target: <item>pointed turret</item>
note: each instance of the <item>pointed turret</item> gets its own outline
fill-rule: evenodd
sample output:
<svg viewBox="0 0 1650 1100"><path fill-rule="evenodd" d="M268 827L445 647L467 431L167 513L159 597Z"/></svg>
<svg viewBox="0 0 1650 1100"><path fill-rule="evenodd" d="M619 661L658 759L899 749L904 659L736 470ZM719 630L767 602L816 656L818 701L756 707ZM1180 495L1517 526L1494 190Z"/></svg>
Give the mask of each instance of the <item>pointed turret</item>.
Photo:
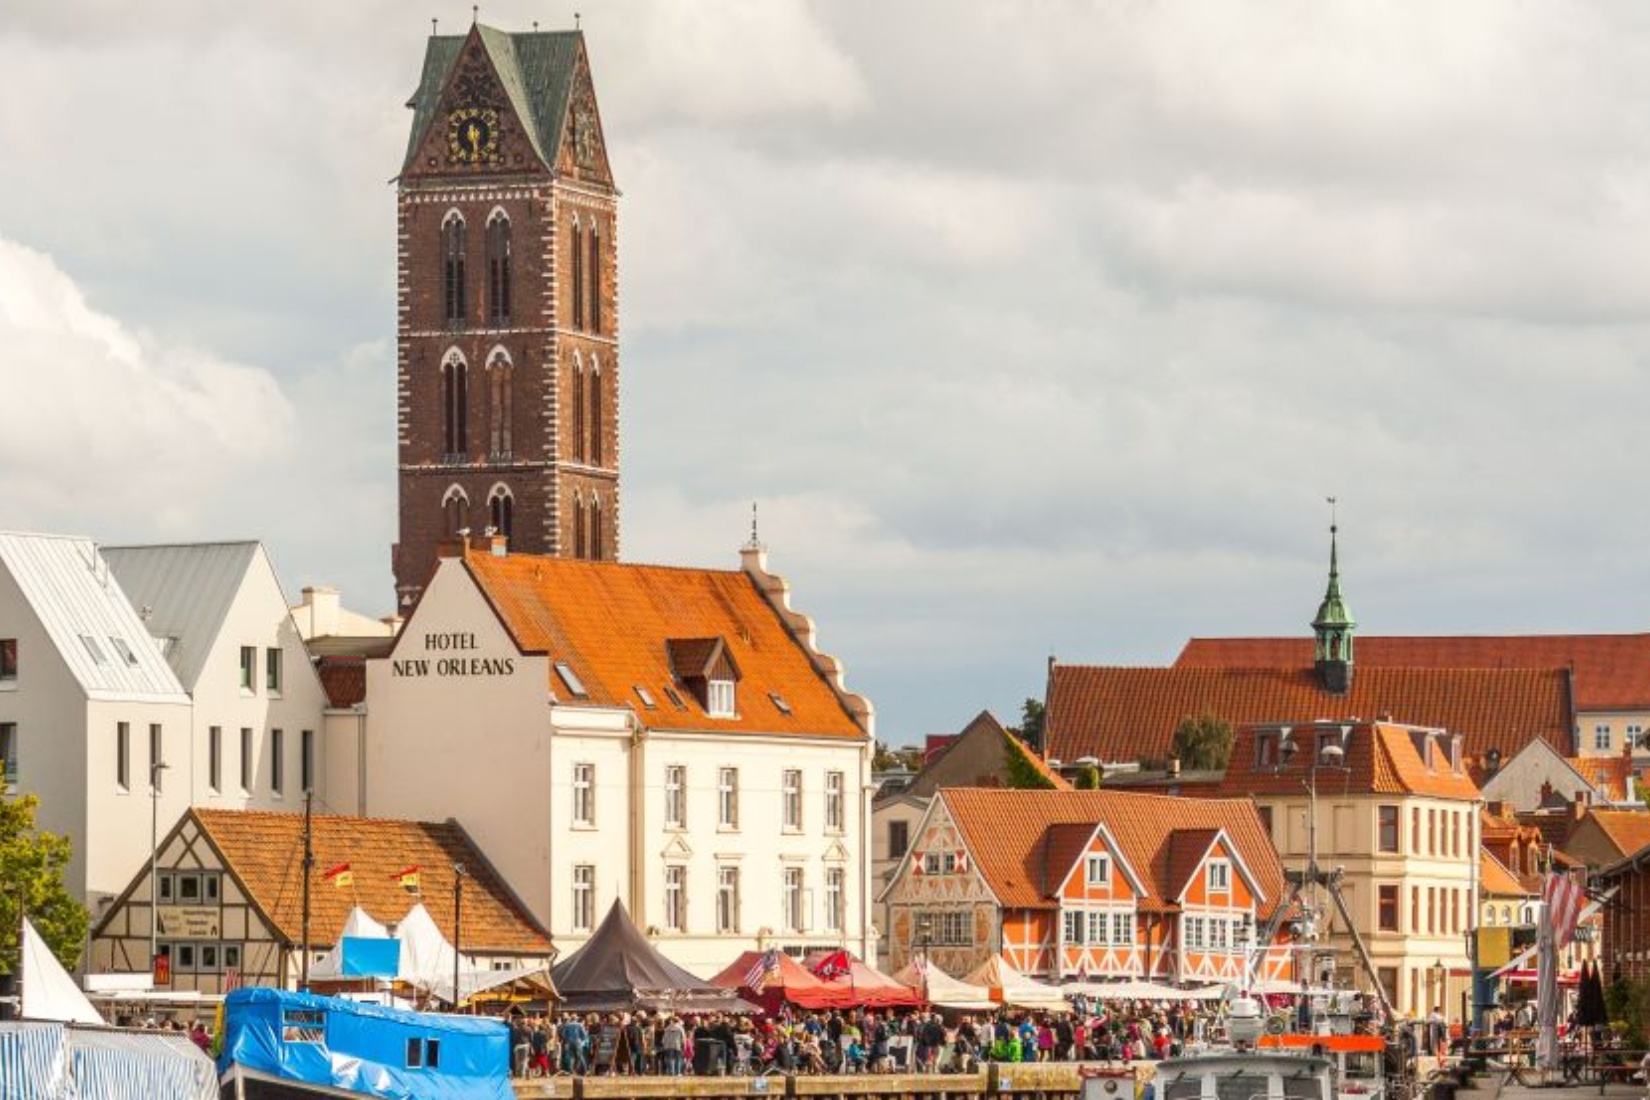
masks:
<svg viewBox="0 0 1650 1100"><path fill-rule="evenodd" d="M1331 556L1327 589L1312 625L1315 638L1314 658L1316 670L1325 690L1337 694L1344 694L1350 689L1354 668L1354 638L1357 624L1341 593L1338 569L1338 524L1331 523Z"/></svg>

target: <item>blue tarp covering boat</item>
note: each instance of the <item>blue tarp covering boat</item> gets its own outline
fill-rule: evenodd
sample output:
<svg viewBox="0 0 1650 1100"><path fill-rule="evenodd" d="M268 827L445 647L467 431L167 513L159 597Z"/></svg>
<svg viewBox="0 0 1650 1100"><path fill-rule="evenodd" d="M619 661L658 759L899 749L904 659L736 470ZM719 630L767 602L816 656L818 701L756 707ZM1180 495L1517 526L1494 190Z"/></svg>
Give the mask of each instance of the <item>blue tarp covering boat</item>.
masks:
<svg viewBox="0 0 1650 1100"><path fill-rule="evenodd" d="M250 988L230 992L225 1001L226 1030L220 1064L226 1094L259 1095L258 1083L281 1082L287 1095L307 1084L315 1095L351 1094L409 1100L514 1100L509 1080L509 1036L507 1027L497 1020L413 1012L329 997L267 988Z"/></svg>

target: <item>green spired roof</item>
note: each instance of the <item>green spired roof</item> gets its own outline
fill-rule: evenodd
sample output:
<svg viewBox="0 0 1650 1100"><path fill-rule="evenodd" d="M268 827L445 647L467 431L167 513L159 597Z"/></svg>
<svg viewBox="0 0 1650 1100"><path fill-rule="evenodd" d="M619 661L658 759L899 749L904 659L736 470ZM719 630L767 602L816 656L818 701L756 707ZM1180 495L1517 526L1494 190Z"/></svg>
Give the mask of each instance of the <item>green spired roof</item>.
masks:
<svg viewBox="0 0 1650 1100"><path fill-rule="evenodd" d="M522 120L526 136L546 166L553 166L558 152L577 62L582 48L582 31L508 33L483 24L472 28L486 51L515 114ZM407 104L414 114L403 170L409 166L417 147L438 111L443 90L470 34L459 35L436 35L429 38L419 87Z"/></svg>
<svg viewBox="0 0 1650 1100"><path fill-rule="evenodd" d="M1351 629L1357 625L1349 608L1344 601L1340 588L1338 569L1337 525L1331 525L1331 557L1328 584L1325 595L1312 625L1320 632L1327 628Z"/></svg>

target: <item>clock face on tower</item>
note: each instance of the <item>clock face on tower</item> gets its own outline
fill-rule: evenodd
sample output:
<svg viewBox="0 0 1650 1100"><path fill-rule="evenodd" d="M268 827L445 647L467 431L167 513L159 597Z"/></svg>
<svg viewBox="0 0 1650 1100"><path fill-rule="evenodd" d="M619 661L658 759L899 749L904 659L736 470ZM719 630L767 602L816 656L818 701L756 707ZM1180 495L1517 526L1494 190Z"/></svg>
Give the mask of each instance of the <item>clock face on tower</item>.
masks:
<svg viewBox="0 0 1650 1100"><path fill-rule="evenodd" d="M448 162L458 164L489 164L498 161L498 112L489 108L463 108L452 111L448 120Z"/></svg>

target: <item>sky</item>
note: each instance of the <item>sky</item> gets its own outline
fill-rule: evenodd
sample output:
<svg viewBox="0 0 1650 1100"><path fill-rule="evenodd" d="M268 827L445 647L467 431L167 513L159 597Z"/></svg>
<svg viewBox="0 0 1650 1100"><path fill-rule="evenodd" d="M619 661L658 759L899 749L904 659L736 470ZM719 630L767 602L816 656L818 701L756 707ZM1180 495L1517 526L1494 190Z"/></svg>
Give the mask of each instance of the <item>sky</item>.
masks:
<svg viewBox="0 0 1650 1100"><path fill-rule="evenodd" d="M1650 583L1643 427L1650 398L1650 9L1641 4L938 0L588 0L584 3L493 1L480 19L507 30L567 28L581 9L609 154L620 187L623 559L734 569L755 501L771 561L894 745L957 729L986 707L1007 721L1045 688L1046 663L1167 664L1188 636L1308 634L1327 570L1329 496L1338 497L1344 591L1366 634L1642 631ZM394 536L394 188L431 15L446 34L468 27L470 5L390 3L52 0L0 12L0 528L83 533L104 542L263 539L293 600L305 584L334 584L357 610L388 613Z"/></svg>

